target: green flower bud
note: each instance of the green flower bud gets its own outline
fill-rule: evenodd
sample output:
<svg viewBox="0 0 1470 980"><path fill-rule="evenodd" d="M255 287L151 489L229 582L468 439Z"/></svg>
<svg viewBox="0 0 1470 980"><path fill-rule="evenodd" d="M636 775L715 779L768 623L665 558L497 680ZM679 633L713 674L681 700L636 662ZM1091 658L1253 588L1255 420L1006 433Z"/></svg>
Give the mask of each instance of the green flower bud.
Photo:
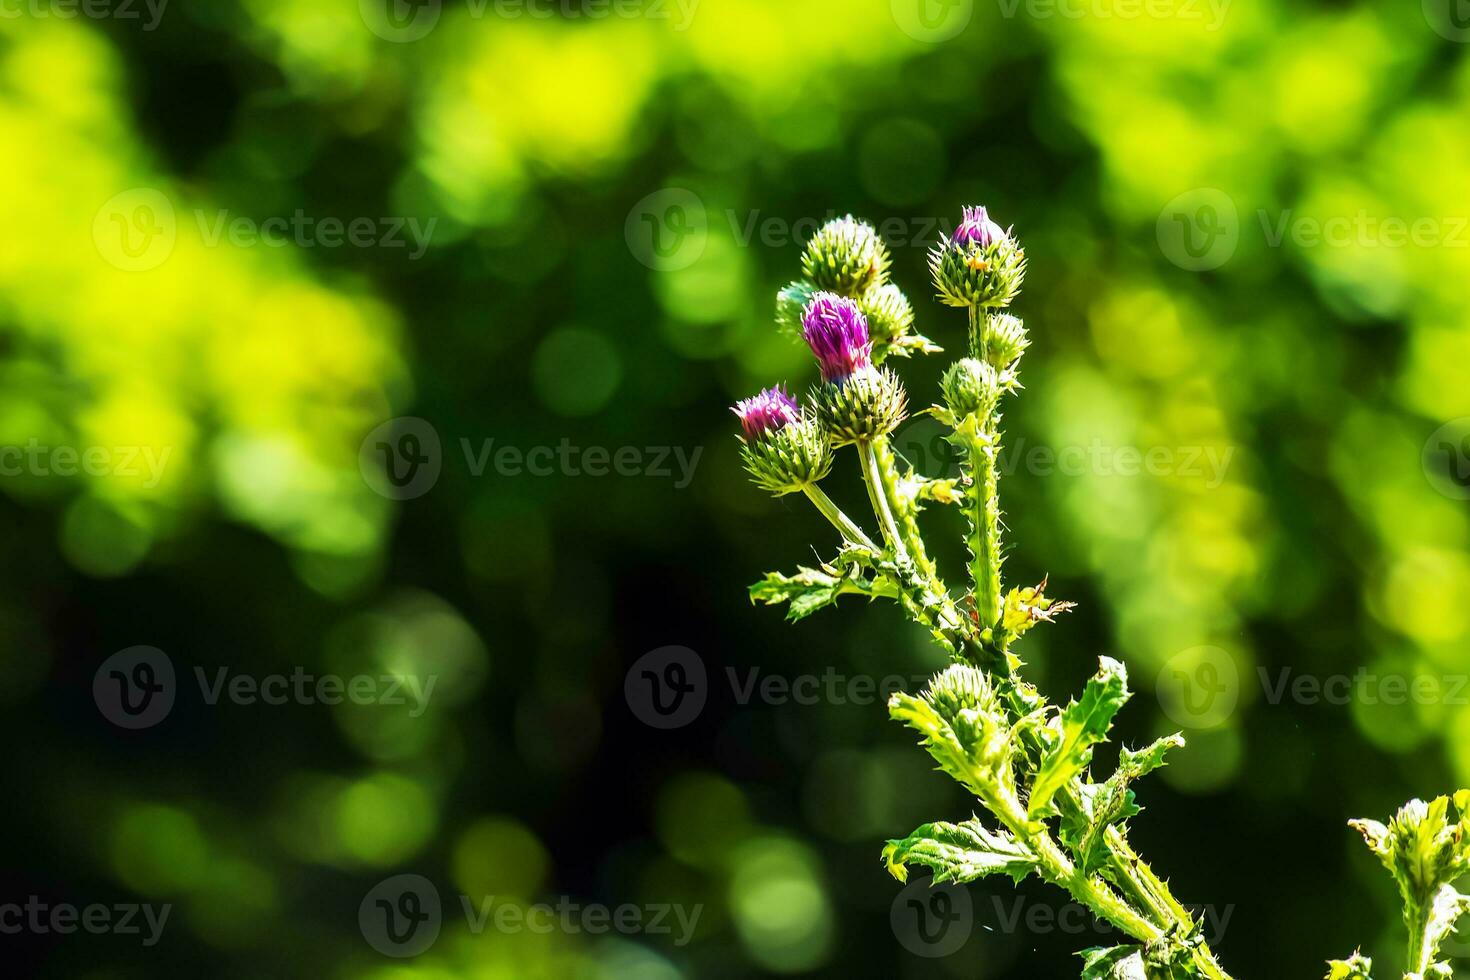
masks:
<svg viewBox="0 0 1470 980"><path fill-rule="evenodd" d="M912 329L915 319L913 307L901 290L895 284L886 283L869 289L858 298L858 307L867 319L871 337L875 344L887 345L906 334Z"/></svg>
<svg viewBox="0 0 1470 980"><path fill-rule="evenodd" d="M821 425L814 419L803 419L756 438L742 440L741 455L746 470L757 485L777 496L799 491L825 478L832 467L833 459L830 440Z"/></svg>
<svg viewBox="0 0 1470 980"><path fill-rule="evenodd" d="M1002 384L998 373L993 365L971 358L964 358L952 365L942 378L941 387L946 406L958 421L970 415L988 416L997 404L1002 390Z"/></svg>
<svg viewBox="0 0 1470 980"><path fill-rule="evenodd" d="M1002 308L1010 304L1019 291L1024 277L1026 261L1024 251L1012 234L991 220L983 208L965 208L965 221L957 228L953 237L944 238L930 255L931 273L942 303L958 307Z"/></svg>
<svg viewBox="0 0 1470 980"><path fill-rule="evenodd" d="M776 303L776 321L779 330L798 340L803 340L803 314L818 290L812 283L805 280L799 280L790 283L778 291Z"/></svg>
<svg viewBox="0 0 1470 980"><path fill-rule="evenodd" d="M890 370L869 368L840 380L821 384L813 391L812 400L817 416L825 427L834 446L841 446L890 434L906 416L906 394L897 376Z"/></svg>
<svg viewBox="0 0 1470 980"><path fill-rule="evenodd" d="M1020 319L1008 313L989 314L985 326L985 336L987 360L998 369L1005 369L1022 355L1030 343L1026 329Z"/></svg>
<svg viewBox="0 0 1470 980"><path fill-rule="evenodd" d="M887 248L873 227L849 215L826 223L809 241L802 257L802 267L806 277L820 289L851 298L855 298L871 287L885 282L891 259Z"/></svg>

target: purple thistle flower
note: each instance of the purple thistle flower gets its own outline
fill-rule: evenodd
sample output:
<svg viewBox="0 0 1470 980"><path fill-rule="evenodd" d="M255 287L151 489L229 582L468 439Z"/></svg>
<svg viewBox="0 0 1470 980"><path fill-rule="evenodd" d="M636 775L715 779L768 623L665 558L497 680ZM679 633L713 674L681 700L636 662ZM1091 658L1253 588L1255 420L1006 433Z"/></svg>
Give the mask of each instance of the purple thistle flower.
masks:
<svg viewBox="0 0 1470 980"><path fill-rule="evenodd" d="M871 366L872 345L866 319L853 301L829 292L819 292L808 305L803 315L803 336L817 359L823 379L828 382L841 381Z"/></svg>
<svg viewBox="0 0 1470 980"><path fill-rule="evenodd" d="M760 392L756 395L739 402L732 410L740 420L747 441L754 440L777 431L800 420L800 409L798 403L779 385Z"/></svg>
<svg viewBox="0 0 1470 980"><path fill-rule="evenodd" d="M954 232L953 242L964 245L977 245L983 247L1009 237L1009 231L1002 228L990 218L984 206L963 208L964 219Z"/></svg>

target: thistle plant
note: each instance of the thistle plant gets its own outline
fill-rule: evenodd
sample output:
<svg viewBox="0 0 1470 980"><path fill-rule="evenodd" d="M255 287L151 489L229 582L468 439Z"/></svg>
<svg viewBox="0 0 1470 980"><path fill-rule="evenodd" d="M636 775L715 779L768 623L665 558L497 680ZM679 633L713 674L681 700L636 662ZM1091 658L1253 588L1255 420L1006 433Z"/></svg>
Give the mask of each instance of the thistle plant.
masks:
<svg viewBox="0 0 1470 980"><path fill-rule="evenodd" d="M883 847L882 862L900 882L915 868L928 869L934 882L966 883L1000 873L1019 881L1032 874L1061 889L1132 941L1081 953L1083 978L1228 978L1196 919L1129 843L1129 820L1140 812L1134 786L1185 744L1178 733L1133 750L1124 746L1111 773L1094 774L1093 754L1131 694L1124 664L1105 656L1079 696L1055 705L1027 680L1017 647L1027 633L1073 607L1047 594L1047 583L1006 589L997 463L1005 402L1019 391L1018 366L1031 341L1024 323L1007 310L1021 291L1026 255L1015 235L976 206L928 258L938 300L967 312L966 353L943 373L938 403L924 410L948 429L962 466L958 479L926 479L896 454L888 438L909 412L908 395L889 359L941 352L938 346L915 331L914 307L889 277L892 257L873 227L850 216L829 223L810 240L801 259L803 277L778 291L777 328L808 345L821 375L801 405L779 385L736 404L744 466L757 486L775 495L804 492L841 538L833 557L790 573L771 572L749 589L754 602L788 605L788 619L799 620L852 595L895 601L953 660L917 694L897 693L888 703L889 716L912 729L939 767L973 795L980 809L968 818L926 824ZM1448 980L1452 974L1438 951L1470 901L1452 882L1470 869L1470 790L1449 799L1410 802L1389 824L1353 822L1398 881L1410 935L1405 980ZM964 587L956 593L944 582L919 530L919 514L930 507L959 510L968 556ZM857 458L877 534L872 537L817 486L832 473L834 454L851 446ZM1329 963L1328 980L1369 980L1372 962L1358 953Z"/></svg>

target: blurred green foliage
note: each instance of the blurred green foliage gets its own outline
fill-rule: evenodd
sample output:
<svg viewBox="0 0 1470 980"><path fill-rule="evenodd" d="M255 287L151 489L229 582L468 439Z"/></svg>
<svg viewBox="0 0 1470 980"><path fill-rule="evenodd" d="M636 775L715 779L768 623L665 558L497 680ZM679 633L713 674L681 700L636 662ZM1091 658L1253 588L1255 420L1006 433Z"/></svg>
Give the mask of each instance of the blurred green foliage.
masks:
<svg viewBox="0 0 1470 980"><path fill-rule="evenodd" d="M1432 464L1436 429L1470 414L1470 127L1470 59L1434 3L1170 3L988 1L728 0L639 5L640 17L569 1L548 19L469 2L401 9L345 0L174 1L151 31L128 19L57 16L43 3L0 23L0 446L127 449L161 467L23 468L0 478L6 566L0 611L11 843L22 880L57 901L167 900L177 906L165 941L148 950L118 937L43 937L36 969L53 976L258 975L408 978L1072 975L1089 936L1007 934L976 887L977 932L961 955L924 962L895 943L877 842L961 801L871 703L737 704L725 670L921 676L938 656L883 610L851 606L789 629L742 597L762 568L806 561L824 526L789 500L771 502L741 479L726 404L776 379L809 382L807 356L772 329L772 299L816 223L851 210L885 230L923 333L957 350L963 327L928 301L923 252L967 203L986 203L1028 246L1028 389L1007 421L1018 464L1004 477L1014 582L1041 579L1084 608L1025 649L1056 695L1075 689L1101 650L1122 654L1141 686L1190 677L1233 684L1234 708L1200 720L1152 793L1136 839L1185 901L1237 907L1219 951L1242 976L1314 975L1322 959L1394 930L1395 899L1343 823L1470 780L1470 704L1447 696L1404 705L1273 700L1262 676L1373 673L1446 679L1470 673L1470 511ZM700 905L695 939L471 931L457 915L425 956L396 964L362 942L357 904L378 879L404 869L429 876L444 894ZM141 642L166 650L179 670L439 677L420 715L382 705L208 706L184 697L165 724L137 733L111 727L91 702L92 673L109 653ZM693 481L471 471L460 443L702 448ZM623 701L624 671L645 651L673 642L697 649L712 675L709 707L685 732L646 729ZM444 442L444 475L428 495L399 503L374 493L358 470L364 434L403 414L428 419ZM434 223L428 251L221 239L216 219L297 214ZM1178 466L1135 474L1027 463L1031 447L1167 448ZM1175 201L1237 236L1228 260L1195 272L1168 243ZM1377 232L1312 244L1299 222L1430 220L1436 239L1388 245ZM693 250L664 262L640 230L678 200ZM1184 724L1165 700L1133 708L1131 743ZM904 368L916 403L932 397L942 357ZM933 447L920 419L906 432L911 459Z"/></svg>

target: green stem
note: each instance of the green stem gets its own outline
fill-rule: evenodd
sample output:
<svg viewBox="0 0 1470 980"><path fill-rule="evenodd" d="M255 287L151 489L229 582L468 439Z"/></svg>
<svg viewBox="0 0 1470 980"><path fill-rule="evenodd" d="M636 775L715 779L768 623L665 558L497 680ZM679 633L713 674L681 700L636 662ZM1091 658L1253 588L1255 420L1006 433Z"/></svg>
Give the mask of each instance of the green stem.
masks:
<svg viewBox="0 0 1470 980"><path fill-rule="evenodd" d="M873 508L886 542L893 548L898 564L903 565L912 561L896 522L890 500L894 493L893 487L884 481L884 474L871 441L863 440L856 444L863 466L863 474Z"/></svg>
<svg viewBox="0 0 1470 980"><path fill-rule="evenodd" d="M887 437L877 437L870 443L883 491L889 502L894 515L898 531L906 547L925 578L935 583L938 579L937 567L928 555L917 522L917 509L910 498L899 490L899 476L894 455ZM940 588L947 596L947 590Z"/></svg>
<svg viewBox="0 0 1470 980"><path fill-rule="evenodd" d="M985 357L987 345L984 330L987 315L982 308L971 306L967 308L969 329L968 336L970 357L983 360Z"/></svg>
<svg viewBox="0 0 1470 980"><path fill-rule="evenodd" d="M803 488L806 495L817 508L839 531L851 543L877 552L881 550L831 499L824 491L814 484L807 484Z"/></svg>
<svg viewBox="0 0 1470 980"><path fill-rule="evenodd" d="M970 541L971 555L971 577L979 623L982 629L993 628L1001 619L1001 596L1000 513L993 439L988 431L992 428L993 415L986 423L985 438L972 440L968 448L968 459L972 483L968 489L971 527Z"/></svg>
<svg viewBox="0 0 1470 980"><path fill-rule="evenodd" d="M985 794L984 802L1018 839L1024 842L1038 858L1038 871L1044 879L1065 889L1098 917L1136 939L1147 942L1158 938L1164 934L1157 925L1141 915L1119 897L1102 879L1088 876L1079 869L1054 840L1044 825L1032 821L1012 793Z"/></svg>
<svg viewBox="0 0 1470 980"><path fill-rule="evenodd" d="M1407 965L1406 973L1418 976L1425 972L1432 961L1434 950L1427 941L1428 918L1430 914L1430 902L1425 902L1418 905L1412 913L1406 910L1405 916L1408 929Z"/></svg>

